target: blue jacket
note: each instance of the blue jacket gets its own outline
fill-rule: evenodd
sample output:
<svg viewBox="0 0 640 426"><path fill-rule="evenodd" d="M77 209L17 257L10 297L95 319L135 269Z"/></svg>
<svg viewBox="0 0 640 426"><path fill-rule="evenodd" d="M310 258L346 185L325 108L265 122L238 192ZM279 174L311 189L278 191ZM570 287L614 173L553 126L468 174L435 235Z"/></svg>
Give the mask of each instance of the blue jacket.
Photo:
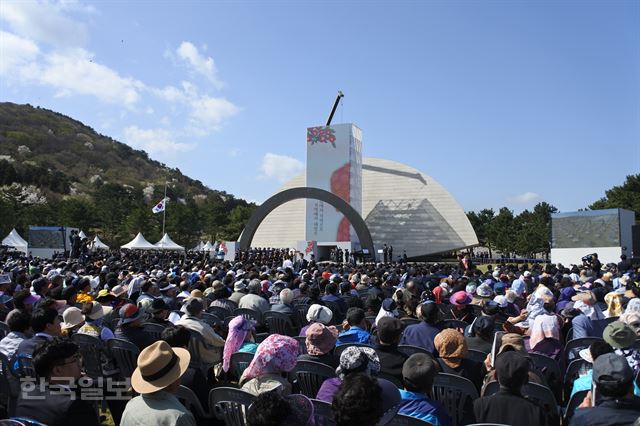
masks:
<svg viewBox="0 0 640 426"><path fill-rule="evenodd" d="M434 352L434 338L441 330L423 321L421 323L409 326L405 329L400 342L400 345L411 345L423 348L432 353Z"/></svg>
<svg viewBox="0 0 640 426"><path fill-rule="evenodd" d="M353 326L348 330L340 333L337 339L336 346L351 343L359 343L370 344L370 333L358 327Z"/></svg>
<svg viewBox="0 0 640 426"><path fill-rule="evenodd" d="M437 401L429 399L426 395L401 389L400 393L402 400L398 413L401 414L417 418L421 420L426 421L435 426L449 426L451 423L451 419L446 411Z"/></svg>

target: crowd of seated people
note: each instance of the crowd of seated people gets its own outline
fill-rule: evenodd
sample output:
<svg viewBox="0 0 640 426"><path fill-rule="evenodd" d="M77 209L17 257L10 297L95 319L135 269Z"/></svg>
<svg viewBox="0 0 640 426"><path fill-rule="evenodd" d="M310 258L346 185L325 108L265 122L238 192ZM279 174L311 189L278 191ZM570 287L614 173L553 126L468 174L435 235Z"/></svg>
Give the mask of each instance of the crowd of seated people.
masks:
<svg viewBox="0 0 640 426"><path fill-rule="evenodd" d="M98 424L107 417L120 425L159 424L196 425L224 422L187 408L181 389L190 390L206 413L214 414L209 394L217 388L234 387L254 398L246 413L246 424L315 424L314 404L329 404L334 424L375 424L389 415L408 416L433 425L462 425L481 423L524 425L632 425L640 415L640 277L628 262L626 271L613 264L594 269L589 265L505 265L479 270L471 264L350 264L312 265L296 271L288 257L262 259L264 250L248 251L238 262L203 261L201 255L189 255L180 263L170 256L114 252L88 255L85 259L37 259L11 256L0 259L1 371L8 384L0 405L3 416L30 419L49 425ZM300 378L305 371L323 377L314 386ZM106 406L86 397L89 390L103 394ZM87 356L98 352L97 375ZM125 384L116 399L112 383ZM447 386L458 387L459 392L443 392ZM121 354L130 353L131 366Z"/></svg>

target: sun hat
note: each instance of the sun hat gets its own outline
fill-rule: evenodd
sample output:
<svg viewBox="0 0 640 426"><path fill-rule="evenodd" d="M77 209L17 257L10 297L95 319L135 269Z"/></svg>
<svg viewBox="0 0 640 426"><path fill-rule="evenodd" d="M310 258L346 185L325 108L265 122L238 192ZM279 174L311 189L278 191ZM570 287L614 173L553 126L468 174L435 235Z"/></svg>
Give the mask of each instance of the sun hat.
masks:
<svg viewBox="0 0 640 426"><path fill-rule="evenodd" d="M307 312L306 319L309 321L313 321L322 323L328 325L331 321L333 316L333 312L327 307L318 304L314 304L309 307Z"/></svg>
<svg viewBox="0 0 640 426"><path fill-rule="evenodd" d="M507 333L502 336L501 341L501 345L498 351L499 354L504 352L513 351L521 352L525 354L527 353L524 343L523 336L515 333Z"/></svg>
<svg viewBox="0 0 640 426"><path fill-rule="evenodd" d="M162 292L164 292L170 290L177 287L175 284L168 282L164 283L164 286L158 288Z"/></svg>
<svg viewBox="0 0 640 426"><path fill-rule="evenodd" d="M225 288L225 285L219 280L214 280L212 284L213 291L215 291L220 290Z"/></svg>
<svg viewBox="0 0 640 426"><path fill-rule="evenodd" d="M190 297L197 298L201 299L204 298L204 295L201 290L197 289L191 290Z"/></svg>
<svg viewBox="0 0 640 426"><path fill-rule="evenodd" d="M622 349L629 348L636 340L637 336L633 329L626 324L620 321L614 321L606 326L603 333L603 339L615 349Z"/></svg>
<svg viewBox="0 0 640 426"><path fill-rule="evenodd" d="M468 352L468 348L463 334L454 329L444 329L435 336L434 341L434 347L445 364L449 365L453 368L457 368L460 365L462 358L465 358Z"/></svg>
<svg viewBox="0 0 640 426"><path fill-rule="evenodd" d="M454 305L460 306L469 305L472 299L470 295L465 291L461 290L453 294L449 299L450 303Z"/></svg>
<svg viewBox="0 0 640 426"><path fill-rule="evenodd" d="M529 359L523 354L519 352L509 351L497 356L495 361L496 377L501 386L511 389L517 389L528 381L528 375L530 368Z"/></svg>
<svg viewBox="0 0 640 426"><path fill-rule="evenodd" d="M64 311L62 315L63 320L59 326L63 329L70 329L78 325L82 324L85 320L85 318L80 309L76 307L70 307Z"/></svg>
<svg viewBox="0 0 640 426"><path fill-rule="evenodd" d="M572 301L581 301L584 303L592 305L596 303L596 298L593 292L586 290L588 291L583 291L578 293L571 298Z"/></svg>
<svg viewBox="0 0 640 426"><path fill-rule="evenodd" d="M477 285L474 283L470 283L466 286L465 290L467 293L472 295L475 294L477 289Z"/></svg>
<svg viewBox="0 0 640 426"><path fill-rule="evenodd" d="M306 339L305 343L308 355L319 356L326 354L332 350L335 346L338 334L337 328L333 326L325 326L324 324L316 322L312 324L306 331Z"/></svg>
<svg viewBox="0 0 640 426"><path fill-rule="evenodd" d="M131 323L137 320L142 317L143 313L136 305L129 303L121 307L119 311L119 315L120 319L119 324L123 325Z"/></svg>
<svg viewBox="0 0 640 426"><path fill-rule="evenodd" d="M187 371L191 357L188 350L181 348L173 348L165 341L160 339L141 351L137 359L137 367L133 373L131 379L131 383L134 390L140 394L147 394L156 392L165 388L173 383L181 377Z"/></svg>
<svg viewBox="0 0 640 426"><path fill-rule="evenodd" d="M88 302L92 305L90 312L86 313L85 312L85 316L90 319L95 320L99 319L110 313L114 309L111 307L104 306L97 302Z"/></svg>

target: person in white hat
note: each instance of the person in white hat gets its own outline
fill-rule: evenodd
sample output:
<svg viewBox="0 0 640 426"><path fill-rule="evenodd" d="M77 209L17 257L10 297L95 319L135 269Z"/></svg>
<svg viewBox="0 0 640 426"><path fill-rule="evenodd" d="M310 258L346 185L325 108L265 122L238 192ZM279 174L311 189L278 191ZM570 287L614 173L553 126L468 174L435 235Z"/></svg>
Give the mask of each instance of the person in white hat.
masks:
<svg viewBox="0 0 640 426"><path fill-rule="evenodd" d="M133 388L139 395L128 402L121 419L120 426L135 426L148 424L161 425L196 426L194 415L182 405L175 395L180 385L181 378L188 369L191 357L187 349L179 348L172 348L166 341L158 341L142 350L136 362L138 366L131 377L131 383Z"/></svg>
<svg viewBox="0 0 640 426"><path fill-rule="evenodd" d="M70 307L66 309L62 315L63 320L60 325L62 335L66 337L71 337L81 327L85 324L85 318L80 309L76 307Z"/></svg>

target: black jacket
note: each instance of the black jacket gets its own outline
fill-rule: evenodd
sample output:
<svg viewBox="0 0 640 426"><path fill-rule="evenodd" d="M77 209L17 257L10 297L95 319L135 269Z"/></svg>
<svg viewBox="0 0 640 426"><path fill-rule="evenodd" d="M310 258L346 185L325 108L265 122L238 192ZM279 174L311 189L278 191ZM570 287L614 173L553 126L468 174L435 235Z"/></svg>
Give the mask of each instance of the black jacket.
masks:
<svg viewBox="0 0 640 426"><path fill-rule="evenodd" d="M100 422L90 402L81 400L77 391L76 396L73 401L71 395L62 393L58 394L63 388L57 385L53 385L47 386L43 389L36 383L35 389L27 393L28 399L21 396L17 404L15 416L32 419L50 426L82 425L83 426L99 426Z"/></svg>
<svg viewBox="0 0 640 426"><path fill-rule="evenodd" d="M633 425L636 420L640 417L640 398L635 397L632 399L622 399L618 400L610 399L606 399L597 406L590 408L577 408L569 426L614 426Z"/></svg>
<svg viewBox="0 0 640 426"><path fill-rule="evenodd" d="M402 381L402 367L407 358L405 354L397 350L397 345L390 346L377 344L374 348L380 360L380 372L386 374L396 377L398 380Z"/></svg>
<svg viewBox="0 0 640 426"><path fill-rule="evenodd" d="M502 389L495 394L477 399L474 403L474 412L477 423L493 423L509 425L528 426L542 426L549 425L549 421L542 407L516 393Z"/></svg>

